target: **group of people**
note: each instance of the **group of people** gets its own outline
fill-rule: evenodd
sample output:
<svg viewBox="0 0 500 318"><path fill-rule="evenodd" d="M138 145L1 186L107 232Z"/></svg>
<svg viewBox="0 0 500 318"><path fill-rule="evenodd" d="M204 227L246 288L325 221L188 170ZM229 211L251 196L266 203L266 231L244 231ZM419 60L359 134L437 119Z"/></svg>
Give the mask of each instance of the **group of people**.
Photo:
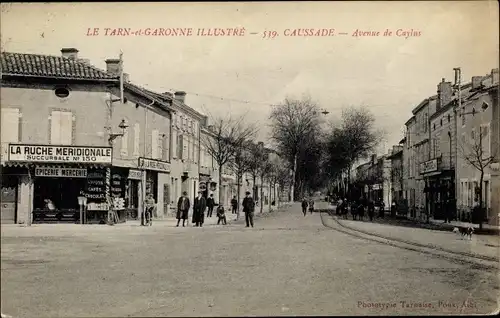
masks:
<svg viewBox="0 0 500 318"><path fill-rule="evenodd" d="M350 206L350 210L353 220L360 219L358 220L363 220L365 215L365 208L369 218L372 222L375 215L375 201L363 198L359 198L361 199L349 203L346 199L339 199L337 203L336 214L342 216L346 218L349 211L349 204ZM384 205L383 200L380 204L379 213L379 217L382 218L384 217Z"/></svg>
<svg viewBox="0 0 500 318"><path fill-rule="evenodd" d="M310 199L309 201L305 198L303 198L302 203L302 211L305 217L307 213L307 209L309 206L309 210L311 214L314 212L314 203L313 199Z"/></svg>
<svg viewBox="0 0 500 318"><path fill-rule="evenodd" d="M207 209L207 217L212 217L214 207L216 206L212 193L208 199L203 196L203 192L199 191L197 196L194 201L193 207L192 222L195 227L203 227L205 216L205 212ZM178 200L176 217L177 219L177 228L180 224L181 219L182 221L182 226L185 227L185 223L188 218L189 210L191 207L190 201L188 197L188 193L184 191L182 196ZM255 208L255 203L248 190L242 204L244 214L245 212L246 227L254 227L253 219ZM216 214L218 218L217 224L221 224L226 225L227 223L224 206L218 205ZM238 203L235 196L231 201L232 212L233 214L237 213Z"/></svg>

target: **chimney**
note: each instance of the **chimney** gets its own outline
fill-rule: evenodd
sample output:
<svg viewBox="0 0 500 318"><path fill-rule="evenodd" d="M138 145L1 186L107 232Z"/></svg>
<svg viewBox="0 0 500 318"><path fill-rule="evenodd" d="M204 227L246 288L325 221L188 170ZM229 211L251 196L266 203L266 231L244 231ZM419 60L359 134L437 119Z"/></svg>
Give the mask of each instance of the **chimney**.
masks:
<svg viewBox="0 0 500 318"><path fill-rule="evenodd" d="M437 108L443 107L451 101L453 96L453 92L452 83L450 82L446 82L444 78L442 78L442 83L441 81L438 85L437 93L438 95Z"/></svg>
<svg viewBox="0 0 500 318"><path fill-rule="evenodd" d="M127 73L123 73L123 82L125 83L129 83L130 81L130 75Z"/></svg>
<svg viewBox="0 0 500 318"><path fill-rule="evenodd" d="M482 82L483 78L482 76L473 76L471 81L472 83L472 89L477 89L481 87L482 86Z"/></svg>
<svg viewBox="0 0 500 318"><path fill-rule="evenodd" d="M61 49L62 57L74 60L77 60L78 56L78 52L80 52L75 48L63 48Z"/></svg>
<svg viewBox="0 0 500 318"><path fill-rule="evenodd" d="M185 101L186 92L182 91L178 91L174 93L174 96L177 101L184 103Z"/></svg>
<svg viewBox="0 0 500 318"><path fill-rule="evenodd" d="M118 59L109 59L105 60L107 68L107 73L118 76L120 72L120 60Z"/></svg>
<svg viewBox="0 0 500 318"><path fill-rule="evenodd" d="M497 67L496 69L492 69L491 74L492 80L492 84L494 85L498 85L499 83L499 70Z"/></svg>

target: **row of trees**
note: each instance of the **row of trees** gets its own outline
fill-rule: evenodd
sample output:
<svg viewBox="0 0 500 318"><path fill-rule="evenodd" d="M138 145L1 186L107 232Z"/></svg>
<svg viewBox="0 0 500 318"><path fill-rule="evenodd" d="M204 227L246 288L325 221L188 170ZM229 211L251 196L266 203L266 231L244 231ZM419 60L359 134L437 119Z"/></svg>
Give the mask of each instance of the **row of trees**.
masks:
<svg viewBox="0 0 500 318"><path fill-rule="evenodd" d="M319 107L311 98L306 96L300 99L285 99L283 103L274 107L271 112L270 118L272 132L271 137L279 152L288 164L288 168L292 171L290 186L291 200L307 195L316 190L324 189L331 185L329 181L344 175L349 179L353 165L361 159L366 158L371 154L382 140L383 132L375 128L375 116L365 107L352 107L344 110L339 121L325 122L324 114Z"/></svg>
<svg viewBox="0 0 500 318"><path fill-rule="evenodd" d="M222 180L222 173L224 169L228 169L232 171L236 177L237 193L238 202L241 202L240 193L241 185L245 174L250 175L253 180L253 184L254 196L257 196L256 190L257 178L262 184L267 183L270 189L275 189L275 185L280 185L280 188L284 189L288 181L286 177L288 175L285 167L281 162L279 156L272 156L272 151L264 147L264 143L255 143L254 141L258 131L256 126L248 123L244 116L237 118L219 118L214 120L212 125L210 125L208 134L204 134L201 141L207 151L218 165L219 180ZM261 198L260 203L260 210L262 213L263 207L263 201ZM222 193L220 190L218 200L222 203ZM261 185L260 197L263 198L263 189Z"/></svg>

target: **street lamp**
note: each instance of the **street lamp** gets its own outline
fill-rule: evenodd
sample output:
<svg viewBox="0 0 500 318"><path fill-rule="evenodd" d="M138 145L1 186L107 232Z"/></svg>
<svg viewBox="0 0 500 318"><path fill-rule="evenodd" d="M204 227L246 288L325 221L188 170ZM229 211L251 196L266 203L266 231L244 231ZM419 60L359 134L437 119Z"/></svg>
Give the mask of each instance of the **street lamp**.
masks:
<svg viewBox="0 0 500 318"><path fill-rule="evenodd" d="M118 126L122 131L121 133L110 133L108 139L109 144L112 145L114 140L118 137L123 137L126 131L129 126L124 118L123 118Z"/></svg>

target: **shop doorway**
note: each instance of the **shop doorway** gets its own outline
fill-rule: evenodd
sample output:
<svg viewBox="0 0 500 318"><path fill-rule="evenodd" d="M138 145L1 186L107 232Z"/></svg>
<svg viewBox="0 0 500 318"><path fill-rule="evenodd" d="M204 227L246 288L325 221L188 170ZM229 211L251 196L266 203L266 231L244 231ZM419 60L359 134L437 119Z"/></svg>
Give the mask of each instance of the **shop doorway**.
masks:
<svg viewBox="0 0 500 318"><path fill-rule="evenodd" d="M1 224L10 224L15 223L16 219L17 209L17 193L18 187L17 183L18 181L16 176L6 175L2 175L1 186L0 190L1 192L0 196L1 208Z"/></svg>
<svg viewBox="0 0 500 318"><path fill-rule="evenodd" d="M42 222L51 221L69 221L73 222L79 220L79 213L78 196L85 192L86 184L86 178L61 178L39 177L34 181L34 196L33 200L34 214L34 221ZM45 200L49 200L53 203L52 208L49 209Z"/></svg>

